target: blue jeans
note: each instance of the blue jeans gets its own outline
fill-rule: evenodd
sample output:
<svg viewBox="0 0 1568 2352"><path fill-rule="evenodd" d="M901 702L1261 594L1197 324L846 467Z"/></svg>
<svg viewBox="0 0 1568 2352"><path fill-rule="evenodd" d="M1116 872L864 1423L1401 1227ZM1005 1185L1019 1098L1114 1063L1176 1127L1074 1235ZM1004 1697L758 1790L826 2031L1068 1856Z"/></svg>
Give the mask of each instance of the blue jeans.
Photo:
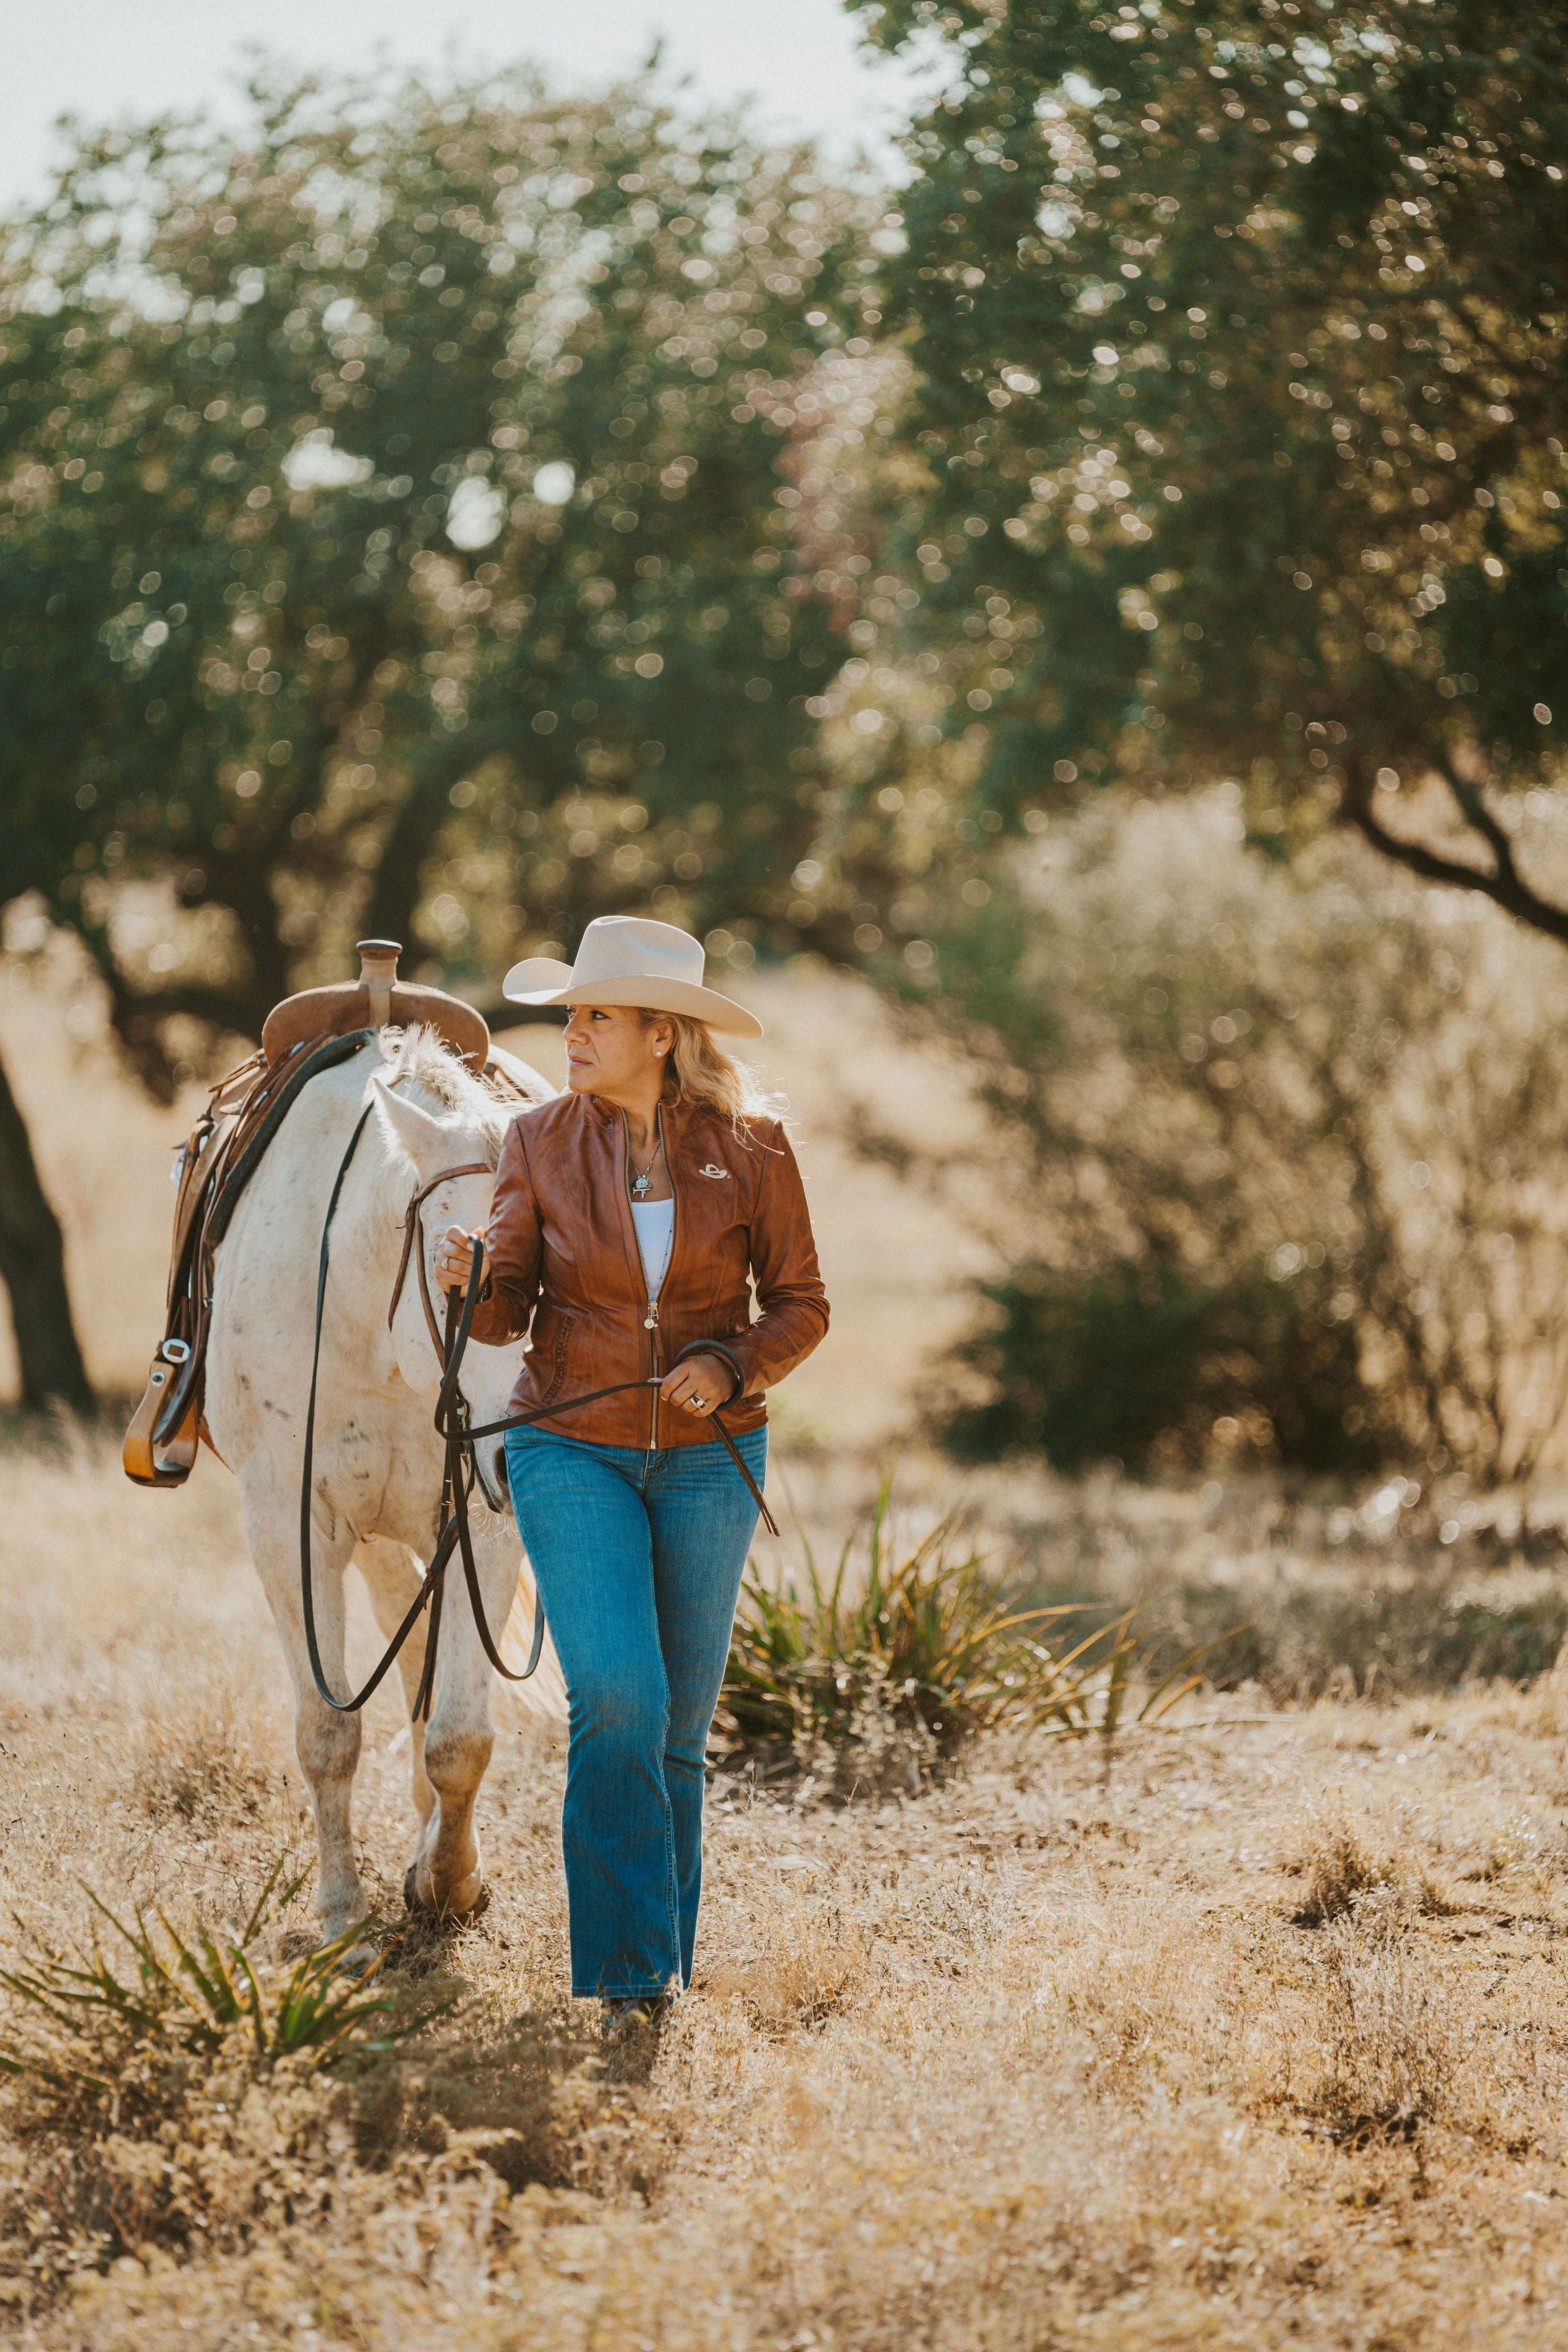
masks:
<svg viewBox="0 0 1568 2352"><path fill-rule="evenodd" d="M723 1677L742 1576L757 1517L756 1505L720 1439L654 1451L576 1441L531 1427L508 1433L506 1454L511 1499L566 1682L571 1740L562 1833L568 1893L573 1990L575 1996L649 1997L689 1982L700 1899L705 1745ZM760 1428L735 1442L759 1487L765 1474L766 1431Z"/></svg>

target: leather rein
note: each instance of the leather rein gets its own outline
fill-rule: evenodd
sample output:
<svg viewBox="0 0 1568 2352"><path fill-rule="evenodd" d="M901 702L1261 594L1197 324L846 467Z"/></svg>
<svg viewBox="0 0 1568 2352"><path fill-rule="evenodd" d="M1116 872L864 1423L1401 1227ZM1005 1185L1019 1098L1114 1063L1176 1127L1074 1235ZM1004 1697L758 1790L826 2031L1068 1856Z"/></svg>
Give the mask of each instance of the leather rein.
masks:
<svg viewBox="0 0 1568 2352"><path fill-rule="evenodd" d="M447 1169L415 1192L405 1212L403 1246L386 1318L391 1329L413 1258L425 1319L443 1372L434 1418L445 1452L437 1539L418 1594L362 1690L348 1699L338 1699L328 1686L321 1657L314 1610L311 1516L315 1416L331 1226L351 1163L374 1108L363 1110L338 1168L324 1219L320 1249L311 1369L302 1459L300 1539L302 1614L309 1659L319 1696L336 1713L361 1710L389 1671L428 1604L431 1614L424 1665L410 1713L413 1721L430 1718L447 1567L455 1550L459 1558L481 1647L493 1668L508 1682L524 1682L537 1671L546 1624L536 1584L531 1654L521 1673L505 1665L488 1624L473 1552L468 1505L476 1473L471 1449L477 1443L625 1391L662 1386L659 1375L615 1383L474 1428L460 1386L461 1366L484 1279L484 1241L476 1237L467 1287L447 1292L444 1323L437 1323L426 1274L423 1206L430 1193L447 1181L470 1175L494 1173L487 1161ZM721 1406L710 1418L771 1533L780 1532L765 1500L721 1415ZM709 1349L699 1340L679 1350L674 1363Z"/></svg>

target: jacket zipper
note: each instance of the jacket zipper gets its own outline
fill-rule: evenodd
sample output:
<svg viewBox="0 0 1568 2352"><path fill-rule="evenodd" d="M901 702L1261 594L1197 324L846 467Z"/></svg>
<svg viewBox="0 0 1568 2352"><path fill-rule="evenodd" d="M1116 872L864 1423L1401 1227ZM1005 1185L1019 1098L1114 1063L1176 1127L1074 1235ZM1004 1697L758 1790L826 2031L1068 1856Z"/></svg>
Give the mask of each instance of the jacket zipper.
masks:
<svg viewBox="0 0 1568 2352"><path fill-rule="evenodd" d="M626 1215L632 1228L632 1244L637 1274L641 1284L647 1310L644 1319L644 1329L649 1332L652 1375L656 1381L663 1377L658 1303L649 1290L635 1220L630 1214L630 1197L626 1183L626 1168L632 1164L626 1115L622 1109L623 1155L620 1187L626 1202ZM666 1149L666 1167L671 1188L672 1213L670 1246L661 1279L661 1291L668 1284L674 1260L677 1227L679 1223L679 1202L669 1155ZM657 1386L650 1391L650 1419L647 1453L650 1455L658 1447L658 1419L660 1399ZM663 1147L662 1106L656 1114L656 1131L659 1147Z"/></svg>

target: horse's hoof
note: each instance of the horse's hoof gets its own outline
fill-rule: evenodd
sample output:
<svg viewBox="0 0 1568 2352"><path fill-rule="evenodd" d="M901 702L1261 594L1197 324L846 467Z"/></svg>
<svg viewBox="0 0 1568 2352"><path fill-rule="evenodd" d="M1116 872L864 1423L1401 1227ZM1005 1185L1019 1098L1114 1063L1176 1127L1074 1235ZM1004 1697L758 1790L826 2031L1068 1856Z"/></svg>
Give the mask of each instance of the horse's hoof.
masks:
<svg viewBox="0 0 1568 2352"><path fill-rule="evenodd" d="M416 1891L416 1864L410 1864L404 1882L404 1896L406 1909L411 1916L432 1920L446 1926L464 1926L477 1920L489 1907L490 1896L488 1882L482 1882L475 1904L465 1912L449 1912L419 1897Z"/></svg>

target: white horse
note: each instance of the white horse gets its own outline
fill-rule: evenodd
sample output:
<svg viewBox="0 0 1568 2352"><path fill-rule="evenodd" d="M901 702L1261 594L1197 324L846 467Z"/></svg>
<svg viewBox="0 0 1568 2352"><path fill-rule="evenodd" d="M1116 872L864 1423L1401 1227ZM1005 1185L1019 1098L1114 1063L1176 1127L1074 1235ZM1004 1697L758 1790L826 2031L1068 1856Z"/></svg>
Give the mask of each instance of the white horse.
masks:
<svg viewBox="0 0 1568 2352"><path fill-rule="evenodd" d="M304 1087L251 1181L218 1252L205 1392L206 1422L218 1454L238 1477L248 1546L279 1631L295 1688L297 1750L313 1801L320 1862L317 1911L324 1938L342 1934L369 1912L354 1862L350 1815L362 1718L327 1706L313 1684L302 1621L299 1544L301 1467L321 1236L331 1187L357 1119L372 1108L333 1216L318 1388L311 1517L315 1614L326 1681L339 1698L350 1695L344 1659L344 1572L352 1559L364 1576L377 1623L389 1640L418 1592L437 1530L444 1451L432 1422L440 1370L412 1261L388 1327L410 1197L447 1170L476 1162L493 1171L512 1110L496 1100L428 1031L392 1031ZM458 1563L448 1568L430 1719L411 1724L415 1838L408 1880L411 1900L447 1917L470 1914L487 1899L473 1811L491 1753L490 1681ZM476 1449L485 1503L471 1501L474 1551L488 1621L498 1637L514 1615L504 1654L513 1668L526 1662L534 1598L505 1494L500 1439ZM434 1244L448 1223L482 1230L490 1209L492 1174L462 1175L435 1190L424 1207L426 1276L438 1316L443 1301L433 1273ZM522 1349L469 1345L461 1382L477 1424L504 1416ZM559 1718L566 1712L561 1673L548 1642L536 1675L518 1687L534 1709ZM399 1655L405 1702L411 1706L423 1668L428 1609ZM543 1102L554 1090L520 1062L508 1066Z"/></svg>

